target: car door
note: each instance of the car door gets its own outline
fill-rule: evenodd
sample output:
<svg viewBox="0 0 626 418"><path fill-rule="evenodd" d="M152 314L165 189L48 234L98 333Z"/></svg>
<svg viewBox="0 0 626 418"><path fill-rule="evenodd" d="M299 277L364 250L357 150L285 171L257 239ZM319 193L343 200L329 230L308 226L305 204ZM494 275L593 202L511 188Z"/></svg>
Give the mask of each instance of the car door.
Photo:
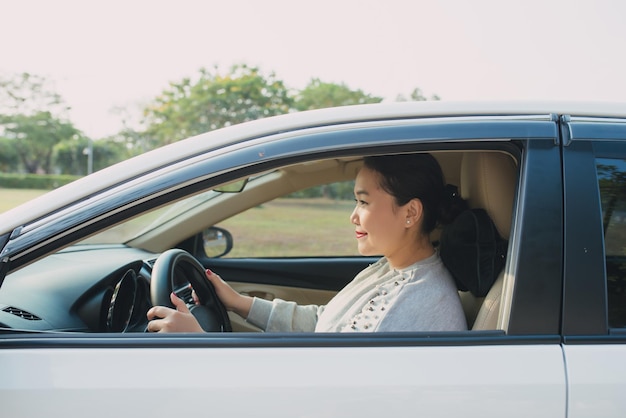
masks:
<svg viewBox="0 0 626 418"><path fill-rule="evenodd" d="M566 231L565 238L565 275L563 325L564 349L568 378L568 417L590 417L594 416L617 417L626 415L626 401L622 395L626 384L626 314L626 232L625 228L626 190L626 119L564 118L563 124L566 135L563 150Z"/></svg>
<svg viewBox="0 0 626 418"><path fill-rule="evenodd" d="M436 151L499 152L515 156L519 170L498 329L449 333L317 334L245 333L194 335L27 333L7 329L0 340L0 403L15 417L52 415L75 416L171 416L180 413L229 416L363 416L474 416L553 417L566 415L565 369L559 335L562 267L562 204L558 126L551 115L507 118L498 117L410 120L397 124L364 124L312 134L299 132L245 148L229 157L248 167L263 154L263 165L283 164L291 159L394 152ZM261 262L277 270L285 270L286 260L252 260L248 265L258 267ZM219 269L235 268L236 260L222 260ZM299 273L315 264L297 263L292 273ZM207 172L204 167L187 166L184 173ZM170 178L157 178L162 184Z"/></svg>
<svg viewBox="0 0 626 418"><path fill-rule="evenodd" d="M546 130L534 137L527 135L534 122L525 127L523 137L516 137L517 146L522 147L520 193L525 199L518 205L512 244L510 274L517 278L507 335L503 331L447 335L369 335L360 341L349 336L305 336L277 335L284 344L277 347L275 355L257 357L248 370L258 370L256 362L263 362L267 368L275 371L270 384L283 385L282 379L286 377L291 384L313 376L312 382L304 382L306 389L289 390L287 397L308 406L319 393L324 402L306 407L307 413L328 415L357 414L371 415L386 414L397 416L417 414L448 416L474 410L476 416L502 415L565 416L566 395L564 366L559 334L561 279L562 209L557 126L551 122L540 125ZM285 260L271 259L229 259L206 261L209 265L238 277L257 277L258 283L232 283L240 288L264 289L268 280L262 272L288 273L282 280L287 284L289 279L311 276L310 268L315 262L332 264L332 260ZM310 355L308 360L296 358L288 363L299 371L298 377L290 373L284 375L284 360L294 355L288 344L294 344ZM476 139L470 146L475 150L510 145L511 140L487 143ZM366 363L363 373L372 375L358 377L358 382L351 379L360 363ZM247 379L261 385L265 378L253 373ZM374 399L364 410L360 408L358 399ZM461 400L458 405L444 404L447 397ZM470 399L480 395L489 397L489 403ZM332 389L328 389L327 374L332 369ZM359 385L362 395L352 394L354 384ZM435 150L442 145L433 140L428 149ZM388 385L398 387L399 397ZM379 371L377 366L382 360L384 371ZM312 276L324 274L321 267ZM310 391L314 398L301 393ZM350 349L343 344L357 344ZM493 135L508 136L494 131ZM443 352L452 357L440 357ZM283 410L271 412L281 415ZM469 135L466 126L463 135ZM513 129L507 135L516 135ZM542 292L536 291L538 283ZM387 146L388 153L394 150Z"/></svg>

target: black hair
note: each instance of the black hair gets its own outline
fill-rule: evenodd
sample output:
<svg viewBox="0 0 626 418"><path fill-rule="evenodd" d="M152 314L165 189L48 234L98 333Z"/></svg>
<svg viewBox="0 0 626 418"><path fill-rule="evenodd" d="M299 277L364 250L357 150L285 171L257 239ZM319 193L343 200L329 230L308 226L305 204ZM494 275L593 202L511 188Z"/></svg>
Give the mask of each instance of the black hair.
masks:
<svg viewBox="0 0 626 418"><path fill-rule="evenodd" d="M364 158L364 166L380 174L380 185L383 190L393 196L398 206L403 206L416 197L421 201L423 208L422 232L431 233L438 225L451 223L457 215L467 208L467 203L459 196L456 187L445 184L443 173L438 162L430 153L416 153L414 154L407 154L371 156Z"/></svg>

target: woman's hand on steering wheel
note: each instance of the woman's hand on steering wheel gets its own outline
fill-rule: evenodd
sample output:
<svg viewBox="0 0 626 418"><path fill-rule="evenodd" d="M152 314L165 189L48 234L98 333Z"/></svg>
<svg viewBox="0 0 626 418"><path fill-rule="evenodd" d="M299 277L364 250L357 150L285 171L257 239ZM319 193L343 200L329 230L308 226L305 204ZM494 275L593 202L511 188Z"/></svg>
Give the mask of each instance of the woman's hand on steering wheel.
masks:
<svg viewBox="0 0 626 418"><path fill-rule="evenodd" d="M206 276L208 280L213 286L217 295L227 310L234 312L245 319L248 315L252 304L253 298L247 295L242 295L235 290L218 275L213 272L208 268L206 271ZM197 300L194 292L192 293L195 302Z"/></svg>
<svg viewBox="0 0 626 418"><path fill-rule="evenodd" d="M192 255L181 249L170 249L161 254L154 263L151 274L150 296L153 307L148 311L148 319L158 318L155 324L149 324L147 331L199 332L203 331L212 332L228 332L232 330L227 311L207 276L205 269ZM185 283L189 283L197 295L196 300L200 303L190 306L186 306L184 301L180 300L176 295L172 296L173 289Z"/></svg>
<svg viewBox="0 0 626 418"><path fill-rule="evenodd" d="M172 292L170 295L170 299L175 309L163 306L154 306L148 311L147 316L149 321L147 329L150 332L203 332L202 328L194 316L189 310L185 302Z"/></svg>

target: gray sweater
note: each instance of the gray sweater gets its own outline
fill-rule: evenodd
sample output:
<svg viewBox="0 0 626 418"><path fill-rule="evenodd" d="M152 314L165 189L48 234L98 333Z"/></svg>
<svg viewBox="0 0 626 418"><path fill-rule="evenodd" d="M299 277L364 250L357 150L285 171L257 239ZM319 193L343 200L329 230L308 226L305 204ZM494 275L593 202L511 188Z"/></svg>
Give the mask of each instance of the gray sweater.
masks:
<svg viewBox="0 0 626 418"><path fill-rule="evenodd" d="M362 271L325 306L308 305L302 306L279 299L271 301L255 298L246 321L268 332L287 332L292 331L313 332L436 331L454 331L467 329L465 317L456 286L450 274L441 261L437 253L402 270L392 268L384 257Z"/></svg>

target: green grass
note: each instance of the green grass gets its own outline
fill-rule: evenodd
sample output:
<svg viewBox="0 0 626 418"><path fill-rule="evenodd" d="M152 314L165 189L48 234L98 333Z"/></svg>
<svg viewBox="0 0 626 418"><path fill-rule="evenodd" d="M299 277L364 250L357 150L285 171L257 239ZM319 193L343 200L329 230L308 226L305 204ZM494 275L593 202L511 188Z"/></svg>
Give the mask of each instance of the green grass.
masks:
<svg viewBox="0 0 626 418"><path fill-rule="evenodd" d="M277 200L249 210L218 225L232 232L234 239L234 249L227 257L247 257L254 256L265 257L280 256L284 257L311 256L335 256L358 255L354 226L348 221L353 208L353 201L335 201L328 199L277 199Z"/></svg>
<svg viewBox="0 0 626 418"><path fill-rule="evenodd" d="M14 189L0 188L0 213L4 212L43 194L49 191L47 190L23 189Z"/></svg>

